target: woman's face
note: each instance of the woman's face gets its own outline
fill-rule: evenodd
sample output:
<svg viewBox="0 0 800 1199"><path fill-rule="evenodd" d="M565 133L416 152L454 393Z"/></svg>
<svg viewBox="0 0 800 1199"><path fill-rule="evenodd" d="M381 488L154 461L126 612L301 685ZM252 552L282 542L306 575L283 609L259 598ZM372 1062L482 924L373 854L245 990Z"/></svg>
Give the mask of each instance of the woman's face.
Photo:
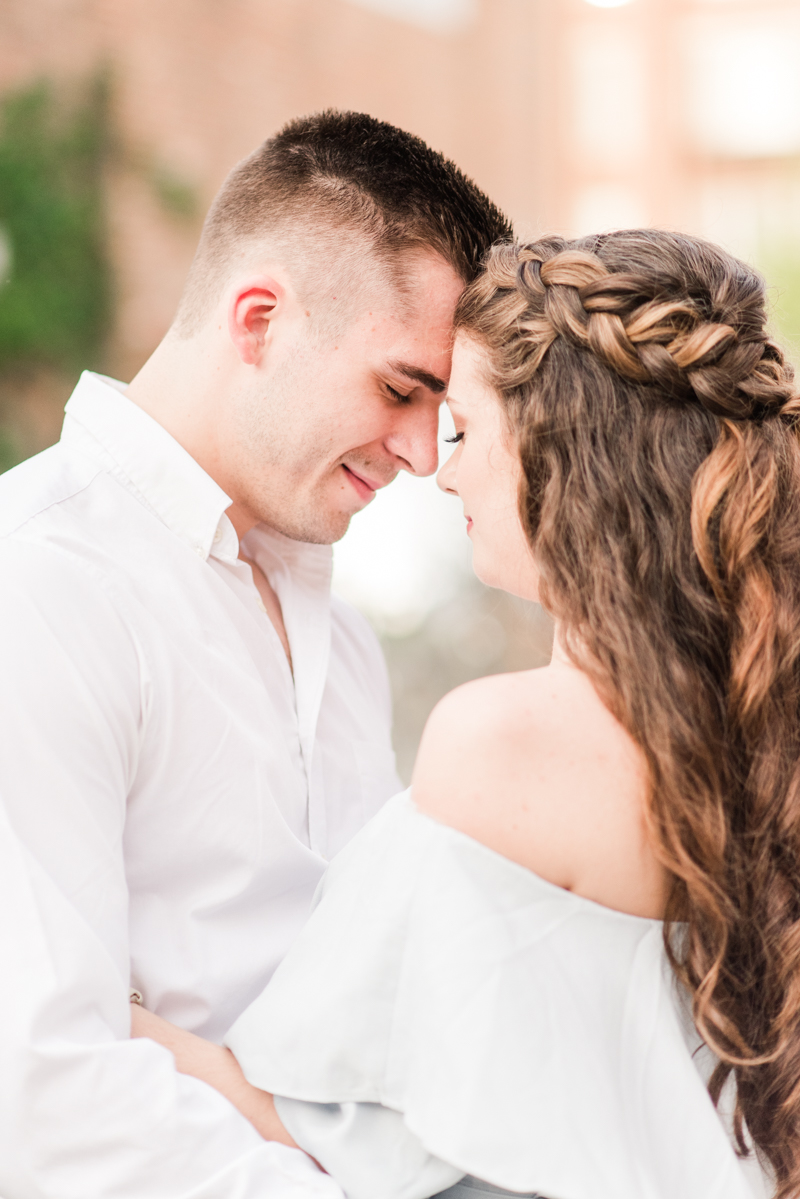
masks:
<svg viewBox="0 0 800 1199"><path fill-rule="evenodd" d="M459 334L455 342L447 402L454 420L457 442L456 450L439 472L437 481L441 489L461 499L473 548L473 567L478 578L486 584L532 600L538 600L538 572L518 514L519 491L522 474L520 462L500 399L484 382L485 352L471 339Z"/></svg>

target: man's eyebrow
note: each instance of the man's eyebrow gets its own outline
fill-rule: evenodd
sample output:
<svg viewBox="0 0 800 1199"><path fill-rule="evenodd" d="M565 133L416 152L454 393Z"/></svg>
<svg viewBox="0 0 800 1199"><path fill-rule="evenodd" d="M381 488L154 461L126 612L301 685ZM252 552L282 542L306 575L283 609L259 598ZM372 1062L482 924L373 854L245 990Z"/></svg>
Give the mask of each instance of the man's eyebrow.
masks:
<svg viewBox="0 0 800 1199"><path fill-rule="evenodd" d="M400 361L392 361L387 364L391 370L423 385L436 394L443 394L447 388L446 382L437 376L413 364Z"/></svg>

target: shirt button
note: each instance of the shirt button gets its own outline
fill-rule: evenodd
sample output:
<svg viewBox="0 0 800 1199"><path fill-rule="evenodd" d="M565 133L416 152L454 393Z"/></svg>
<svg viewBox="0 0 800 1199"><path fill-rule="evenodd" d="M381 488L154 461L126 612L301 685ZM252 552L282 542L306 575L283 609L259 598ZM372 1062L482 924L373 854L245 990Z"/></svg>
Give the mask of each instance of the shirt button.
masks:
<svg viewBox="0 0 800 1199"><path fill-rule="evenodd" d="M194 551L198 556L205 557L205 552L203 546L199 545L194 545Z"/></svg>
<svg viewBox="0 0 800 1199"><path fill-rule="evenodd" d="M213 538L213 544L217 545L221 542L223 534L220 528L218 527L215 532Z"/></svg>
<svg viewBox="0 0 800 1199"><path fill-rule="evenodd" d="M267 610L262 600L259 595L257 601L258 605L262 612L266 614Z"/></svg>

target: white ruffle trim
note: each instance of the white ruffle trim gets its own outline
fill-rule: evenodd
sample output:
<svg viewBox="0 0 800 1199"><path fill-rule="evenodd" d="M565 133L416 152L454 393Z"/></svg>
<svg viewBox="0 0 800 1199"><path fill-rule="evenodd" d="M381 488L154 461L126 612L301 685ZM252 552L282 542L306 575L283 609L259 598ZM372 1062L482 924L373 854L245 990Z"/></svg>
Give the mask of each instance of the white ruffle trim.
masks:
<svg viewBox="0 0 800 1199"><path fill-rule="evenodd" d="M281 1096L314 1104L379 1104L395 1113L392 1144L408 1139L408 1161L427 1156L500 1187L563 1199L752 1199L753 1194L692 1056L698 1040L683 1016L663 950L661 923L618 913L566 892L467 837L418 813L407 792L395 798L335 860L322 883L312 918L265 992L247 1010L225 1038L252 1083ZM351 1196L361 1193L359 1153L371 1158L369 1187L376 1187L375 1156L351 1119L349 1137L333 1155L352 1176L335 1175ZM399 1199L415 1189L396 1185L387 1159L385 1184L370 1192L377 1199Z"/></svg>

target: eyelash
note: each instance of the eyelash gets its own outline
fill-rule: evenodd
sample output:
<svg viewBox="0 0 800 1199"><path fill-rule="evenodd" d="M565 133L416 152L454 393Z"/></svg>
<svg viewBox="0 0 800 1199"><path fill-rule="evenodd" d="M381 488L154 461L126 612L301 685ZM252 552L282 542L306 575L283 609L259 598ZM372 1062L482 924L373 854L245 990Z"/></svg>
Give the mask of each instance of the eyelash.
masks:
<svg viewBox="0 0 800 1199"><path fill-rule="evenodd" d="M387 390L392 397L399 402L404 403L408 402L409 399L409 395L400 393L390 385L386 384Z"/></svg>
<svg viewBox="0 0 800 1199"><path fill-rule="evenodd" d="M448 437L444 439L447 443L454 444L461 442L464 436L464 432L459 432L452 437Z"/></svg>

